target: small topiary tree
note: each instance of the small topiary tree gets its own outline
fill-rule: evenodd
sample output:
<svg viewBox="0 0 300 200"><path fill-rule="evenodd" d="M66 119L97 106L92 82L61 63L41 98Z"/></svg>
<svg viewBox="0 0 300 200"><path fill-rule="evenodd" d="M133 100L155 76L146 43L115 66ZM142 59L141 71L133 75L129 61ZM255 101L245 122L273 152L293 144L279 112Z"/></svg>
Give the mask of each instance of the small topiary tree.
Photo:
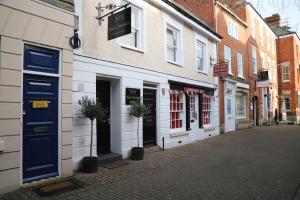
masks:
<svg viewBox="0 0 300 200"><path fill-rule="evenodd" d="M78 102L81 107L80 110L82 114L85 118L89 118L91 122L91 134L90 153L90 157L92 157L92 153L93 135L93 125L94 121L96 118L101 121L106 116L107 112L106 110L102 108L101 103L102 102L96 101L93 99L91 99L87 96L83 96Z"/></svg>
<svg viewBox="0 0 300 200"><path fill-rule="evenodd" d="M139 148L139 122L140 118L141 118L146 115L150 113L150 108L142 104L140 100L136 101L133 101L131 104L131 105L128 110L129 111L129 115L132 116L136 117L138 121L137 130L137 143Z"/></svg>

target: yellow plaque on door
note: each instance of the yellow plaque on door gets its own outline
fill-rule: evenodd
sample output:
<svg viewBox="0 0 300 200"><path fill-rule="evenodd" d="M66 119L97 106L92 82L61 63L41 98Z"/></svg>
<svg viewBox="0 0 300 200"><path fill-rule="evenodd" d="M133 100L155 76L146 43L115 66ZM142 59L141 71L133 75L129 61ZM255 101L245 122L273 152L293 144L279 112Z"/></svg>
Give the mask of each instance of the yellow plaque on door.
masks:
<svg viewBox="0 0 300 200"><path fill-rule="evenodd" d="M48 108L48 100L35 100L33 101L32 102L32 108Z"/></svg>

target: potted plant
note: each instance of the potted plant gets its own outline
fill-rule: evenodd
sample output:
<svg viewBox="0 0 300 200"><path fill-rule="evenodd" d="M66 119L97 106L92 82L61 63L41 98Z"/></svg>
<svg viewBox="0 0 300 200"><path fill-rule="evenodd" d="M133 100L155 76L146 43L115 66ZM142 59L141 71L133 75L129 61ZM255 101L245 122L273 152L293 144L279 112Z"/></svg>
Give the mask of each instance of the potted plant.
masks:
<svg viewBox="0 0 300 200"><path fill-rule="evenodd" d="M149 113L150 113L150 108L142 104L140 100L137 101L133 101L131 104L131 105L128 110L129 111L129 115L137 118L138 123L137 124L137 147L133 147L131 151L131 159L134 160L142 160L144 156L144 151L143 147L140 147L139 140L139 124L140 118Z"/></svg>
<svg viewBox="0 0 300 200"><path fill-rule="evenodd" d="M91 122L91 134L90 151L90 155L82 159L81 167L81 171L89 173L97 172L98 168L98 165L97 160L98 162L97 156L92 156L93 133L93 127L94 121L97 117L98 120L103 120L104 116L106 115L106 111L101 107L101 103L100 102L90 98L86 96L83 96L78 102L81 107L80 111L84 118L89 118Z"/></svg>

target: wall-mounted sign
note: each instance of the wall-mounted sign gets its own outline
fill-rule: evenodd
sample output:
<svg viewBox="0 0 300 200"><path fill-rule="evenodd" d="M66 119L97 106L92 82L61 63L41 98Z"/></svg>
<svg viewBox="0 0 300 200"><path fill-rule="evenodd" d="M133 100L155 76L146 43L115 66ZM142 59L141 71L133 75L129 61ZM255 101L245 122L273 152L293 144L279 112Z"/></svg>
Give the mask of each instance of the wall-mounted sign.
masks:
<svg viewBox="0 0 300 200"><path fill-rule="evenodd" d="M32 103L32 108L48 108L48 100L33 100Z"/></svg>
<svg viewBox="0 0 300 200"><path fill-rule="evenodd" d="M131 7L130 7L111 15L108 18L108 40L110 40L126 35L131 33Z"/></svg>
<svg viewBox="0 0 300 200"><path fill-rule="evenodd" d="M271 86L272 84L268 81L260 81L256 82L256 87L259 88L266 88Z"/></svg>
<svg viewBox="0 0 300 200"><path fill-rule="evenodd" d="M226 63L222 63L214 65L213 70L213 76L215 77L226 76L228 73L228 64Z"/></svg>
<svg viewBox="0 0 300 200"><path fill-rule="evenodd" d="M132 88L126 88L126 105L129 105L134 101L140 100L140 89Z"/></svg>

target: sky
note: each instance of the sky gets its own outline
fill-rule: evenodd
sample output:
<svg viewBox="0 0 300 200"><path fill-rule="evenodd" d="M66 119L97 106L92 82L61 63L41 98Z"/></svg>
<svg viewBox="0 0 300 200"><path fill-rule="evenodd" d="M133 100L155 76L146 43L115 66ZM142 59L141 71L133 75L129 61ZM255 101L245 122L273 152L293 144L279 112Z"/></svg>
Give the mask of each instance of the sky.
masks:
<svg viewBox="0 0 300 200"><path fill-rule="evenodd" d="M275 13L276 13L280 14L281 18L281 20L284 24L288 23L288 24L292 29L290 30L295 31L296 31L299 36L300 36L300 0L248 0L259 12L264 18L270 16Z"/></svg>

